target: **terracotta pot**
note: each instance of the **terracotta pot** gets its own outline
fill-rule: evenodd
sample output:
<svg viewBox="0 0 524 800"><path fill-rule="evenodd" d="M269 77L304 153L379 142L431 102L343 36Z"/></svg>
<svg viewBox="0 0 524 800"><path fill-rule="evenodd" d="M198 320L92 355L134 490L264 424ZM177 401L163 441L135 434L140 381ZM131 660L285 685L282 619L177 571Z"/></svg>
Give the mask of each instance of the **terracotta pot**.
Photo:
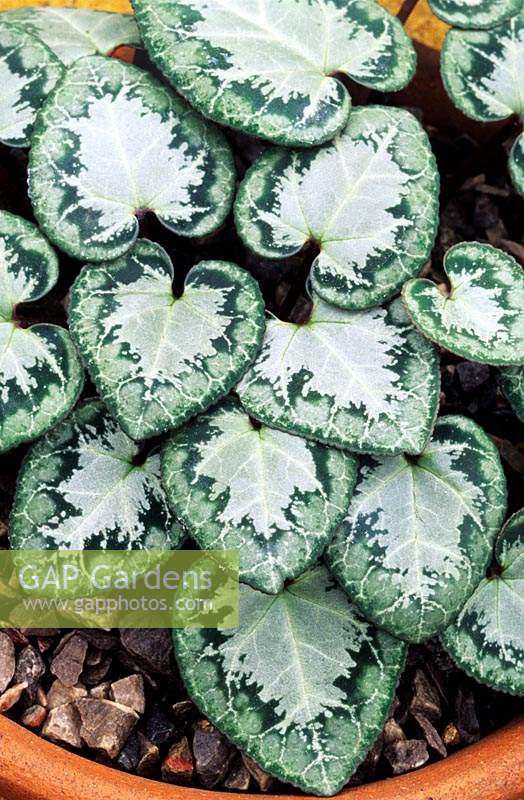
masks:
<svg viewBox="0 0 524 800"><path fill-rule="evenodd" d="M232 793L206 791L165 784L132 776L100 765L64 750L42 739L5 717L0 717L0 794L7 800L149 800L232 800ZM338 800L524 800L524 720L520 720L496 733L444 760L408 775L344 791L338 795ZM261 800L262 795L237 795L248 800ZM286 798L281 796L278 800L298 800L296 796Z"/></svg>

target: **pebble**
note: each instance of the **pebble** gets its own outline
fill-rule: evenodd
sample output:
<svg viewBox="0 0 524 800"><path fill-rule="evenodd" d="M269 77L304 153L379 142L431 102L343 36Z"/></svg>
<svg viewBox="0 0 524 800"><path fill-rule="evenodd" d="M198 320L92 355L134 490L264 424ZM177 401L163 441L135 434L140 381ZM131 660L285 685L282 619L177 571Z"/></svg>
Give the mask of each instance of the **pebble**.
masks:
<svg viewBox="0 0 524 800"><path fill-rule="evenodd" d="M258 786L262 792L269 792L275 786L275 778L265 771L248 756L242 752L241 757L247 769L258 785Z"/></svg>
<svg viewBox="0 0 524 800"><path fill-rule="evenodd" d="M51 709L74 702L87 695L87 689L80 683L75 686L66 686L58 679L56 679L51 686L47 694L47 699L48 707Z"/></svg>
<svg viewBox="0 0 524 800"><path fill-rule="evenodd" d="M167 755L162 763L161 770L162 778L165 782L179 784L188 784L192 782L194 768L193 759L187 738L183 736L171 746Z"/></svg>
<svg viewBox="0 0 524 800"><path fill-rule="evenodd" d="M24 711L20 719L21 723L25 726L32 729L40 728L47 718L47 712L45 708L37 704L32 706L31 706Z"/></svg>
<svg viewBox="0 0 524 800"><path fill-rule="evenodd" d="M139 742L136 733L132 733L128 738L123 747L116 760L116 764L121 768L129 772L135 771L139 760Z"/></svg>
<svg viewBox="0 0 524 800"><path fill-rule="evenodd" d="M145 712L145 705L144 682L142 675L134 674L116 681L111 684L111 698L116 702L129 707L141 715Z"/></svg>
<svg viewBox="0 0 524 800"><path fill-rule="evenodd" d="M173 671L172 641L169 631L162 629L125 629L120 632L121 643L125 650L147 670L162 675L171 675Z"/></svg>
<svg viewBox="0 0 524 800"><path fill-rule="evenodd" d="M176 726L159 707L155 705L146 720L145 733L148 739L156 745L160 747L170 742L174 738L176 731Z"/></svg>
<svg viewBox="0 0 524 800"><path fill-rule="evenodd" d="M45 662L39 652L29 644L19 653L14 676L15 683L27 682L27 694L33 703L36 696L37 689L40 679L44 674L46 670Z"/></svg>
<svg viewBox="0 0 524 800"><path fill-rule="evenodd" d="M149 740L139 731L137 735L138 736L140 756L136 769L137 773L138 774L144 777L148 777L152 775L160 759L160 752L158 747Z"/></svg>
<svg viewBox="0 0 524 800"><path fill-rule="evenodd" d="M131 709L108 700L86 697L77 701L76 706L81 718L80 736L87 746L111 758L116 758L119 754L132 731L139 719L138 715Z"/></svg>
<svg viewBox="0 0 524 800"><path fill-rule="evenodd" d="M399 740L387 746L384 751L384 755L389 762L395 775L399 775L419 767L426 763L429 759L429 755L426 742L421 740L415 740Z"/></svg>
<svg viewBox="0 0 524 800"><path fill-rule="evenodd" d="M239 791L247 791L249 788L251 776L240 755L237 755L234 761L231 769L223 784L224 787L230 790Z"/></svg>
<svg viewBox="0 0 524 800"><path fill-rule="evenodd" d="M82 741L80 735L80 719L76 708L71 704L67 704L51 709L49 713L42 729L42 736L58 744L65 744L77 749L82 748Z"/></svg>
<svg viewBox="0 0 524 800"><path fill-rule="evenodd" d="M201 720L195 730L193 740L193 752L196 774L204 787L211 788L224 779L235 754L235 749L221 732L206 720Z"/></svg>
<svg viewBox="0 0 524 800"><path fill-rule="evenodd" d="M84 638L75 633L72 637L68 638L66 642L62 640L52 660L50 667L51 672L65 685L71 687L75 686L78 682L83 669L88 645Z"/></svg>
<svg viewBox="0 0 524 800"><path fill-rule="evenodd" d="M441 756L444 758L447 756L447 749L441 737L436 729L433 725L423 714L415 713L413 716L425 738L429 746Z"/></svg>
<svg viewBox="0 0 524 800"><path fill-rule="evenodd" d="M25 681L15 685L6 690L0 697L0 713L4 713L13 707L19 700L23 692L27 688L27 684Z"/></svg>
<svg viewBox="0 0 524 800"><path fill-rule="evenodd" d="M430 682L422 670L417 669L413 680L414 690L413 697L409 707L412 714L419 713L423 715L433 723L439 720L441 716L441 708L440 699L437 691Z"/></svg>
<svg viewBox="0 0 524 800"><path fill-rule="evenodd" d="M0 631L0 694L5 691L12 679L14 674L16 665L14 644L9 636L5 633Z"/></svg>

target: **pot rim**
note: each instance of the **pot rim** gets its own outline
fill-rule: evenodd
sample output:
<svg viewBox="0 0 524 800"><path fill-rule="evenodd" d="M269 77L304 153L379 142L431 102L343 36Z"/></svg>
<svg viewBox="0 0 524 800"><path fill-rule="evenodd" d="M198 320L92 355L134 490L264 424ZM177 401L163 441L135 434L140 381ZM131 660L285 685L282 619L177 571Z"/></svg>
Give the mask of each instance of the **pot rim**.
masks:
<svg viewBox="0 0 524 800"><path fill-rule="evenodd" d="M246 800L261 800L262 795L206 790L158 782L125 773L102 765L50 743L4 716L0 716L0 793L5 800L80 800L88 795L92 800L176 800L231 800L233 794ZM447 758L406 775L344 790L337 795L338 800L476 800L521 800L524 796L524 718L519 718L507 726ZM269 800L297 800L298 796L266 795ZM303 800L317 800L303 795Z"/></svg>

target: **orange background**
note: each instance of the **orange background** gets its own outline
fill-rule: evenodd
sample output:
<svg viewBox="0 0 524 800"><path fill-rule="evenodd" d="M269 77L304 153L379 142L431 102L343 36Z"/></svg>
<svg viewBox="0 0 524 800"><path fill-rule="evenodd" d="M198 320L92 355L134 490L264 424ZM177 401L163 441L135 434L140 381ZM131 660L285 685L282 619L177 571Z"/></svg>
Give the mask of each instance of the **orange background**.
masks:
<svg viewBox="0 0 524 800"><path fill-rule="evenodd" d="M448 28L445 24L439 21L430 11L427 0L419 0L417 7L410 17L406 26L407 31L414 40L433 48L440 48L444 36ZM130 3L126 0L0 0L0 11L31 5L70 6L88 8L118 12L131 12ZM382 5L392 12L396 14L402 5L402 0L379 0Z"/></svg>

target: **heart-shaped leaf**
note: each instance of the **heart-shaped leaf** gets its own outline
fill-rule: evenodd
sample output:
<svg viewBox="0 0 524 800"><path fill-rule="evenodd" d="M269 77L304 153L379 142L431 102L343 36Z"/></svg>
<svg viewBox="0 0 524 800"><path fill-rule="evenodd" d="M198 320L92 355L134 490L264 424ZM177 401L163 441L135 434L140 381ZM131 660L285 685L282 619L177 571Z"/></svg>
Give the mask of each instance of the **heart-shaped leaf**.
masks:
<svg viewBox="0 0 524 800"><path fill-rule="evenodd" d="M524 134L520 134L517 138L514 143L510 152L509 163L510 174L515 188L519 194L524 195Z"/></svg>
<svg viewBox="0 0 524 800"><path fill-rule="evenodd" d="M416 66L415 52L399 21L371 0L266 0L133 0L140 31L152 58L181 94L205 115L219 122L281 144L296 146L317 144L330 140L346 123L352 105L348 92L337 76L343 74L368 87L383 91L400 90L411 80Z"/></svg>
<svg viewBox="0 0 524 800"><path fill-rule="evenodd" d="M524 0L429 0L432 11L444 21L450 25L460 28L473 29L481 29L490 28L501 23L522 10L524 4Z"/></svg>
<svg viewBox="0 0 524 800"><path fill-rule="evenodd" d="M163 483L173 510L202 549L240 548L240 580L262 591L273 593L281 591L285 580L295 578L315 563L347 511L356 475L356 461L350 455L335 449L260 425L254 425L238 403L229 398L209 412L175 433L163 451L162 466Z"/></svg>
<svg viewBox="0 0 524 800"><path fill-rule="evenodd" d="M51 49L64 65L69 66L80 57L97 54L110 55L119 45L140 45L140 38L135 21L131 15L110 13L78 8L55 8L34 6L6 11L2 19L17 24L28 32L39 38Z"/></svg>
<svg viewBox="0 0 524 800"><path fill-rule="evenodd" d="M477 243L464 243L451 248L446 255L444 266L451 288L446 290L427 279L415 279L406 283L403 292L403 300L412 319L422 333L448 350L475 362L497 365L519 365L524 363L524 272L511 256L491 246Z"/></svg>
<svg viewBox="0 0 524 800"><path fill-rule="evenodd" d="M28 147L37 113L49 93L63 74L64 70L62 63L44 43L34 36L15 25L7 23L4 18L0 18L0 84L3 88L0 94L0 143L14 147Z"/></svg>
<svg viewBox="0 0 524 800"><path fill-rule="evenodd" d="M239 747L271 774L306 791L321 795L333 795L344 785L380 733L404 663L404 645L361 619L342 591L334 585L325 568L320 567L304 575L276 596L264 594L246 586L241 587L241 627L233 630L201 630L181 629L173 631L177 659L186 687L201 711Z"/></svg>
<svg viewBox="0 0 524 800"><path fill-rule="evenodd" d="M518 695L524 695L524 630L522 622L522 610L524 603L524 508L510 518L501 532L496 544L495 555L498 566L491 575L483 580L466 604L456 622L443 633L442 642L459 667L477 680L498 690Z"/></svg>
<svg viewBox="0 0 524 800"><path fill-rule="evenodd" d="M503 368L499 370L500 381L502 386L503 391L520 420L524 423L524 366L513 368Z"/></svg>
<svg viewBox="0 0 524 800"><path fill-rule="evenodd" d="M358 452L384 454L419 453L427 444L437 411L440 382L438 358L435 348L414 329L400 301L396 300L387 307L358 312L350 312L329 305L314 295L310 321L302 326L274 319L268 320L262 351L237 388L242 404L251 415L270 426Z"/></svg>
<svg viewBox="0 0 524 800"><path fill-rule="evenodd" d="M141 549L178 547L182 538L182 530L171 514L165 494L160 482L160 454L152 454L144 458L135 442L128 438L97 400L82 405L68 418L33 446L20 471L11 520L10 543L14 549Z"/></svg>
<svg viewBox="0 0 524 800"><path fill-rule="evenodd" d="M202 262L189 272L182 296L173 297L173 266L165 251L158 244L140 239L126 256L106 264L85 266L73 286L70 307L70 329L102 398L125 432L135 439L143 439L177 427L224 396L235 385L254 359L259 349L265 328L263 299L256 283L249 273L232 263L219 261Z"/></svg>
<svg viewBox="0 0 524 800"><path fill-rule="evenodd" d="M64 250L77 258L98 261L115 258L128 251L137 237L139 217L147 211L153 211L166 227L178 234L189 236L204 236L223 224L232 204L235 175L231 152L222 134L190 110L174 93L144 71L115 59L93 56L80 59L68 69L65 78L44 104L33 139L30 162L30 189L35 215L48 236Z"/></svg>
<svg viewBox="0 0 524 800"><path fill-rule="evenodd" d="M67 414L76 402L83 386L84 372L72 341L67 331L55 325L41 323L25 328L17 317L17 306L40 299L52 289L58 278L58 262L54 252L37 228L23 219L0 210L0 452L13 448L23 442L33 440L52 427Z"/></svg>
<svg viewBox="0 0 524 800"><path fill-rule="evenodd" d="M237 229L248 247L266 258L284 258L296 253L309 241L314 241L321 250L312 267L312 284L315 291L326 301L345 308L358 309L380 304L398 292L406 279L415 276L430 255L437 229L439 178L435 160L426 134L414 116L405 110L377 106L356 109L351 115L348 125L332 144L318 150L296 151L273 149L265 153L253 166L242 183L235 206Z"/></svg>
<svg viewBox="0 0 524 800"><path fill-rule="evenodd" d="M350 596L369 620L406 641L422 642L446 627L457 614L484 574L491 557L493 544L506 512L506 482L497 449L481 428L467 418L448 416L438 420L431 443L417 459L402 456L378 460L368 457L362 460L355 490L348 514L328 550L329 567Z"/></svg>

